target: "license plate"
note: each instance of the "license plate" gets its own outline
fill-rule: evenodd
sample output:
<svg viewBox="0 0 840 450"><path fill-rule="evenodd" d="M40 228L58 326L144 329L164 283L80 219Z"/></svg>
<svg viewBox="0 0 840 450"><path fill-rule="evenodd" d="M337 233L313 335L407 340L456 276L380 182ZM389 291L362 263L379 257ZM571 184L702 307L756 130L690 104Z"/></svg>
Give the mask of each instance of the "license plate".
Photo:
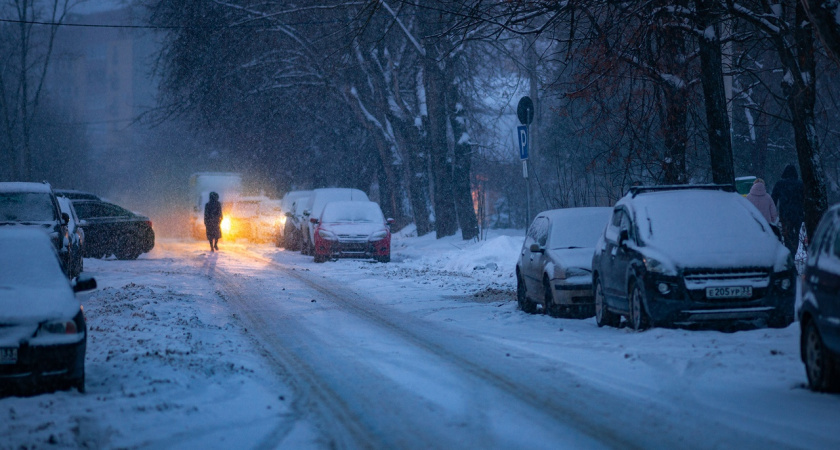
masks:
<svg viewBox="0 0 840 450"><path fill-rule="evenodd" d="M18 348L0 348L0 364L16 364L18 357Z"/></svg>
<svg viewBox="0 0 840 450"><path fill-rule="evenodd" d="M752 286L731 286L729 287L710 287L706 288L706 298L748 298L752 297Z"/></svg>

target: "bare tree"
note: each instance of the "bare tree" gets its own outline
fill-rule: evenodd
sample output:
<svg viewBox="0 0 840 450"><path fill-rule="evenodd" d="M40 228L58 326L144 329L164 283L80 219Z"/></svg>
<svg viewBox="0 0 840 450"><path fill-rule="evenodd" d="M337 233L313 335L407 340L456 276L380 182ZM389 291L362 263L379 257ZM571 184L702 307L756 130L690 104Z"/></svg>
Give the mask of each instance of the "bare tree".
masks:
<svg viewBox="0 0 840 450"><path fill-rule="evenodd" d="M2 125L3 164L6 178L32 181L33 173L32 135L35 130L34 120L38 115L45 81L53 50L55 36L71 5L70 0L37 1L33 0L4 0L0 5L0 10L7 19L0 24L0 51L5 56L0 71L0 110Z"/></svg>

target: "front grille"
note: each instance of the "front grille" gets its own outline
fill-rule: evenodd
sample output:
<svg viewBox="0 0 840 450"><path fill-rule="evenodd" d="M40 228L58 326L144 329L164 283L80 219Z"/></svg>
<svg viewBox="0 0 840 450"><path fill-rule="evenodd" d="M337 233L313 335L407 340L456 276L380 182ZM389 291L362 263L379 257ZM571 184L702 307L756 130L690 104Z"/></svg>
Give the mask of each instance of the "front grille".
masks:
<svg viewBox="0 0 840 450"><path fill-rule="evenodd" d="M765 267L745 267L741 268L736 268L714 269L705 268L693 269L685 269L683 273L686 280L727 280L743 278L750 278L769 277L771 270Z"/></svg>
<svg viewBox="0 0 840 450"><path fill-rule="evenodd" d="M738 268L709 268L685 269L683 273L689 298L693 301L720 304L731 304L741 302L748 302L765 297L768 293L770 282L771 269L766 267L740 267ZM715 287L717 286L752 286L752 294L751 298L706 298L706 287Z"/></svg>

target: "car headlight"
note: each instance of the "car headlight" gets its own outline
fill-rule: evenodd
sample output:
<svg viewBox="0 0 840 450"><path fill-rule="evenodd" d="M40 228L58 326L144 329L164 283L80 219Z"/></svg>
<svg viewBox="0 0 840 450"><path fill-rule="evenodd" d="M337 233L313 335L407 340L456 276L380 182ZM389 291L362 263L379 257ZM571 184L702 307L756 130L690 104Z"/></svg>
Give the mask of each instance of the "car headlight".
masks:
<svg viewBox="0 0 840 450"><path fill-rule="evenodd" d="M286 222L287 218L286 216L280 216L279 219L279 223L284 226Z"/></svg>
<svg viewBox="0 0 840 450"><path fill-rule="evenodd" d="M71 320L69 321L60 321L46 322L40 325L38 332L39 335L47 334L58 335L77 334L79 332L75 322Z"/></svg>
<svg viewBox="0 0 840 450"><path fill-rule="evenodd" d="M586 276L590 274L590 272L578 267L572 267L566 268L554 265L554 278L559 279L563 279L581 276Z"/></svg>
<svg viewBox="0 0 840 450"><path fill-rule="evenodd" d="M318 233L320 237L326 240L330 240L332 241L337 240L337 236L332 232L324 229L320 229L319 228Z"/></svg>
<svg viewBox="0 0 840 450"><path fill-rule="evenodd" d="M387 230L381 230L371 234L369 237L369 241L378 241L384 239L387 235L388 234Z"/></svg>
<svg viewBox="0 0 840 450"><path fill-rule="evenodd" d="M652 273L656 273L666 275L676 275L673 269L664 264L660 261L654 258L646 257L644 260L645 267L648 272Z"/></svg>

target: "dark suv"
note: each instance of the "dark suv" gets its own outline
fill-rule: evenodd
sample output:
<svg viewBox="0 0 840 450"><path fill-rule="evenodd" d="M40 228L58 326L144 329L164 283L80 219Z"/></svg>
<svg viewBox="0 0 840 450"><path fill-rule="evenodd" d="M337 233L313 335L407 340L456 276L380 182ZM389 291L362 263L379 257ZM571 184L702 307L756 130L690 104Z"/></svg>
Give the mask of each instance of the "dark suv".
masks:
<svg viewBox="0 0 840 450"><path fill-rule="evenodd" d="M801 332L800 343L801 357L804 362L810 388L817 391L840 391L840 205L835 205L825 213L814 235L815 236L809 249L801 286L798 314Z"/></svg>
<svg viewBox="0 0 840 450"><path fill-rule="evenodd" d="M71 263L70 238L67 225L70 217L61 211L56 197L48 183L24 182L0 182L0 226L29 226L42 229L47 232L58 254L66 276L71 277Z"/></svg>
<svg viewBox="0 0 840 450"><path fill-rule="evenodd" d="M633 329L643 329L653 325L663 326L745 321L783 328L793 322L795 269L789 251L783 246L759 211L730 186L704 185L689 186L635 187L615 205L612 217L596 247L592 264L597 326L617 326L624 315Z"/></svg>
<svg viewBox="0 0 840 450"><path fill-rule="evenodd" d="M143 253L149 252L154 247L155 237L151 221L148 217L133 213L117 205L103 201L87 200L73 200L72 204L81 221L85 234L84 256L95 258L107 257L113 254L119 259L135 259Z"/></svg>

